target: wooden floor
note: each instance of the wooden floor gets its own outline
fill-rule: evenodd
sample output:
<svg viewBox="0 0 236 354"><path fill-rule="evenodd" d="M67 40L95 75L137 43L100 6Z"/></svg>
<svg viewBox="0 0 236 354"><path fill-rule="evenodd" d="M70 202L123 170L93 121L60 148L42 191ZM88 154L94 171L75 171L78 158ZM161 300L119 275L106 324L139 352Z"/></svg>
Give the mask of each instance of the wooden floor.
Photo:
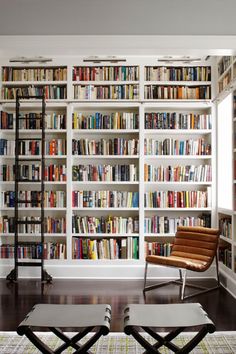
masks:
<svg viewBox="0 0 236 354"><path fill-rule="evenodd" d="M112 320L111 331L116 332L123 331L122 315L125 305L129 303L150 304L175 303L179 302L179 288L175 285L170 285L148 292L145 299L142 290L143 282L136 280L121 280L117 281L93 280L53 280L53 283L48 285L42 285L40 281L32 280L21 280L15 284L7 283L3 278L0 282L0 331L15 331L18 325L29 311L34 304L41 303L72 304L96 304L107 303L112 306ZM225 289L221 288L220 289L198 297L188 300L188 302L200 302L211 318L215 323L218 331L229 331L236 330L236 300Z"/></svg>

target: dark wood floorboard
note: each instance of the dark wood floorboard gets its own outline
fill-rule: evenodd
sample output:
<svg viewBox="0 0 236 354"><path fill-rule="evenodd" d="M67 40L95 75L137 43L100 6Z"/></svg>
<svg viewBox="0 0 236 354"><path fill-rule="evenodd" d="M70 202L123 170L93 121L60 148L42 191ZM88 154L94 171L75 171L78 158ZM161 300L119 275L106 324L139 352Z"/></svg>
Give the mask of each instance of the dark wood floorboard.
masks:
<svg viewBox="0 0 236 354"><path fill-rule="evenodd" d="M15 284L7 283L3 278L0 282L0 331L15 331L19 323L23 320L34 304L41 303L72 304L96 304L107 303L112 305L112 320L111 331L116 332L123 331L122 313L126 304L131 303L144 304L142 303L153 304L169 304L179 302L179 288L175 285L170 285L148 292L145 299L142 291L143 281L135 280L117 280L113 281L97 280L53 280L53 284L43 285L37 280L21 280ZM196 297L187 302L200 302L216 325L217 331L236 331L236 300L223 288L207 294Z"/></svg>

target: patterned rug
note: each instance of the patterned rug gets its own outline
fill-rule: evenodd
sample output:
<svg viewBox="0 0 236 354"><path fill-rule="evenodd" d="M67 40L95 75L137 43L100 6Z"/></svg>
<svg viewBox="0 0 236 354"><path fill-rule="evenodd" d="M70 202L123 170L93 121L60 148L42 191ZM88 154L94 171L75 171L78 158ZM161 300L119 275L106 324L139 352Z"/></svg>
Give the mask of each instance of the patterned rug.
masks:
<svg viewBox="0 0 236 354"><path fill-rule="evenodd" d="M110 333L109 336L103 337L91 348L91 353L102 354L140 354L144 352L144 350L140 345L135 342L133 338L121 333ZM194 354L209 354L207 353L216 354L220 353L229 354L236 354L236 332L218 332L214 334L208 334L204 339L192 352ZM25 336L21 337L14 332L0 332L0 353L9 354L38 354L40 353L30 342ZM40 338L48 344L53 349L59 346L62 342L52 334L48 333L40 333ZM182 347L194 335L190 333L186 333L181 335L175 340L173 342ZM173 353L173 352L163 347L160 350L161 353ZM70 348L62 353L68 354L74 352L73 348ZM153 343L153 340L147 335L144 337Z"/></svg>

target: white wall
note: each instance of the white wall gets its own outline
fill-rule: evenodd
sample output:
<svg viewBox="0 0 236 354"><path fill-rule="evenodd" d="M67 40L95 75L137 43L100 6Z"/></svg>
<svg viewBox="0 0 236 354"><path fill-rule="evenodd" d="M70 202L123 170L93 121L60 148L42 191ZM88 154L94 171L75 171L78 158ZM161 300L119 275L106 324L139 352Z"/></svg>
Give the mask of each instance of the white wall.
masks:
<svg viewBox="0 0 236 354"><path fill-rule="evenodd" d="M236 9L236 0L0 0L0 35L75 35L125 35L127 34L134 35L236 35L235 17Z"/></svg>

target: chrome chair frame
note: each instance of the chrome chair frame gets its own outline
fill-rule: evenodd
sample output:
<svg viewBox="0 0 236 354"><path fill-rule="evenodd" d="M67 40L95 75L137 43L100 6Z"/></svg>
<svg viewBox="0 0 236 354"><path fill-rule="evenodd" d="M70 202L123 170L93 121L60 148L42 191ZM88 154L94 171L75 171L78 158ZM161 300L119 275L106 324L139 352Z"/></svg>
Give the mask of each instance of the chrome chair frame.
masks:
<svg viewBox="0 0 236 354"><path fill-rule="evenodd" d="M171 284L176 284L181 286L181 301L191 298L195 296L203 294L211 291L216 290L220 287L219 270L218 259L218 255L216 251L215 261L216 263L216 270L217 286L211 287L206 287L186 282L187 276L187 269L183 268L179 268L179 275L180 275L179 279L174 279L167 281L148 286L146 286L147 281L148 263L147 261L145 265L144 283L144 287L143 292L144 294L148 291L164 286ZM200 289L200 291L195 292L189 295L185 296L185 288L188 287L192 287L190 288ZM172 267L168 266L171 268L175 268L176 270L176 267Z"/></svg>

